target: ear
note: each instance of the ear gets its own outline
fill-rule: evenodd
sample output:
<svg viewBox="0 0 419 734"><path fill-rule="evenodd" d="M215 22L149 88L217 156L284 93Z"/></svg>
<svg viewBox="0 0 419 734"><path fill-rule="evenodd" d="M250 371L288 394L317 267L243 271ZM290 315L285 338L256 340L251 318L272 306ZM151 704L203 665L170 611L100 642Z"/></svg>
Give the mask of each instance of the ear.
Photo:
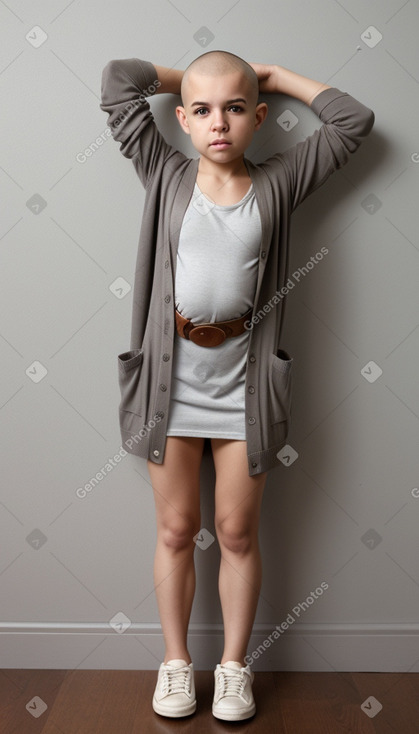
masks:
<svg viewBox="0 0 419 734"><path fill-rule="evenodd" d="M175 110L177 118L182 129L185 133L190 135L189 125L184 107L180 106L177 106Z"/></svg>
<svg viewBox="0 0 419 734"><path fill-rule="evenodd" d="M261 103L256 106L255 113L255 130L258 130L261 126L266 118L268 113L268 105L265 103Z"/></svg>

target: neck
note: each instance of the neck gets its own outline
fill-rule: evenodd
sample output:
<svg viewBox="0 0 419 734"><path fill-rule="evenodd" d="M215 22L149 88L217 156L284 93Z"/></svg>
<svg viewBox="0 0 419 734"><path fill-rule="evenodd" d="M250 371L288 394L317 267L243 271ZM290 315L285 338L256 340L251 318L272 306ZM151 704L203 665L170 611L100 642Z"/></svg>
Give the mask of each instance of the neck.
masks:
<svg viewBox="0 0 419 734"><path fill-rule="evenodd" d="M198 173L203 176L209 176L221 180L227 180L233 177L248 176L248 172L243 157L237 160L224 163L217 163L201 156L199 160Z"/></svg>

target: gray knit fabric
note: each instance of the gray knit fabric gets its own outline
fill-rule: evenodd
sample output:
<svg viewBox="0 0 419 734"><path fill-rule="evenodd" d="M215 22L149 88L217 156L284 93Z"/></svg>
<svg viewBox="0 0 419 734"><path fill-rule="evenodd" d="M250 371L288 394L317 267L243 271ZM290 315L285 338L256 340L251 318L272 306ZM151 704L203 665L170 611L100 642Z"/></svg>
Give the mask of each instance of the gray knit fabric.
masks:
<svg viewBox="0 0 419 734"><path fill-rule="evenodd" d="M242 315L252 308L256 285L261 234L261 223L253 185L239 203L225 206L212 204L195 183L193 195L184 217L179 238L175 283L175 302L179 313L197 323L233 319ZM175 334L170 409L166 435L192 436L245 439L245 377L249 330L240 335L227 340L215 347L202 347Z"/></svg>

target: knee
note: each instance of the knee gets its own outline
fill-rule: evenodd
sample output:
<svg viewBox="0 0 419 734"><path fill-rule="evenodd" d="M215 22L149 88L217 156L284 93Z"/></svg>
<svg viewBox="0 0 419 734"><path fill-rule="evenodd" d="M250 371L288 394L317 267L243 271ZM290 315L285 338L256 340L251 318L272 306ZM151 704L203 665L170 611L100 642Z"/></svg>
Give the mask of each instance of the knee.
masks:
<svg viewBox="0 0 419 734"><path fill-rule="evenodd" d="M250 551L254 543L254 534L248 527L238 524L237 521L231 521L228 517L227 519L220 523L216 523L216 531L219 542L221 548L239 555L245 555Z"/></svg>
<svg viewBox="0 0 419 734"><path fill-rule="evenodd" d="M178 517L170 521L166 522L161 525L159 532L159 538L165 547L175 552L193 548L195 544L193 539L199 529L199 524L191 519Z"/></svg>

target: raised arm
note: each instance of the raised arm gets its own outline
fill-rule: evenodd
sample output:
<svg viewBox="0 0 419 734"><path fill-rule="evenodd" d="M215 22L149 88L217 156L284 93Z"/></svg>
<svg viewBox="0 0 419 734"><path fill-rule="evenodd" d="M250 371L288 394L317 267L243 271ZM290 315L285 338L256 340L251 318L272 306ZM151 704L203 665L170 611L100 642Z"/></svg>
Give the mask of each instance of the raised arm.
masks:
<svg viewBox="0 0 419 734"><path fill-rule="evenodd" d="M178 75L184 72L167 71L162 67L155 67L151 62L133 58L112 60L104 67L102 74L100 108L109 114L107 123L115 140L121 142L120 151L126 157L132 159L138 175L144 186L147 186L154 173L169 156L178 151L167 143L156 126L147 97L161 91L176 91ZM161 84L158 70L160 70L163 81Z"/></svg>
<svg viewBox="0 0 419 734"><path fill-rule="evenodd" d="M373 111L347 93L336 88L305 77L280 66L251 64L258 76L261 93L281 93L297 98L309 106L324 124L311 135L286 150L271 157L262 164L272 177L278 176L278 181L286 180L289 205L292 212L309 194L316 190L335 171L347 163L351 154L355 152L363 140L370 132L373 126L375 117Z"/></svg>
<svg viewBox="0 0 419 734"><path fill-rule="evenodd" d="M180 95L181 83L184 71L182 70L178 70L161 66L153 65L157 73L160 85L155 93L170 93Z"/></svg>
<svg viewBox="0 0 419 734"><path fill-rule="evenodd" d="M259 81L259 88L261 93L280 93L289 95L299 99L309 105L320 92L331 87L322 83L306 77L279 65L250 64L257 74Z"/></svg>
<svg viewBox="0 0 419 734"><path fill-rule="evenodd" d="M312 100L320 91L329 88L329 86L303 76L281 66L256 64L250 64L257 74L259 81L259 88L261 92L271 92L288 94L302 100L305 104L310 104ZM181 70L154 65L157 73L160 85L156 92L157 94L164 93L170 93L180 95L182 77L184 72Z"/></svg>

